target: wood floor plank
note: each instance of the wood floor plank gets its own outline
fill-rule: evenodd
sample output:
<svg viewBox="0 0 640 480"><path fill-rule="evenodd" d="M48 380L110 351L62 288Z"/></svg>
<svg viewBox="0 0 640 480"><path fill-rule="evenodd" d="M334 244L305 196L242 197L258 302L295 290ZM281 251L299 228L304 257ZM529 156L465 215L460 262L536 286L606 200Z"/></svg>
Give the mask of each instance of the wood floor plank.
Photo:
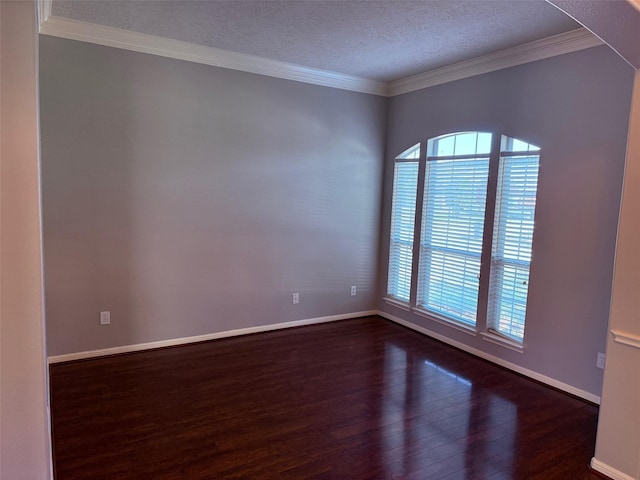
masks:
<svg viewBox="0 0 640 480"><path fill-rule="evenodd" d="M51 365L51 391L55 476L56 480L137 479L466 479L599 479L587 467L594 450L597 407L529 380L376 316L96 359Z"/></svg>

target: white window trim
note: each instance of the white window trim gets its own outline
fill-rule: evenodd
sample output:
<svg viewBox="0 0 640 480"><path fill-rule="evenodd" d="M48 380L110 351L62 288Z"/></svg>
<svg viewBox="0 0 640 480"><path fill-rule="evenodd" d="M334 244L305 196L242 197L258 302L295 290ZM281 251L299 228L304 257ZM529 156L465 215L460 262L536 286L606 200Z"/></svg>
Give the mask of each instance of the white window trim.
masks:
<svg viewBox="0 0 640 480"><path fill-rule="evenodd" d="M489 330L487 331L481 331L480 335L484 340L520 353L524 353L524 342L520 342L513 340L511 340L499 334L493 332L493 330Z"/></svg>
<svg viewBox="0 0 640 480"><path fill-rule="evenodd" d="M454 319L442 317L433 312L427 310L423 308L417 307L412 307L411 310L415 314L428 319L435 322L452 328L459 331L463 332L472 336L477 336L478 332L472 325L466 324Z"/></svg>
<svg viewBox="0 0 640 480"><path fill-rule="evenodd" d="M407 311L411 311L411 307L409 303L392 297L386 296L387 297L383 297L383 301L391 305L404 310Z"/></svg>

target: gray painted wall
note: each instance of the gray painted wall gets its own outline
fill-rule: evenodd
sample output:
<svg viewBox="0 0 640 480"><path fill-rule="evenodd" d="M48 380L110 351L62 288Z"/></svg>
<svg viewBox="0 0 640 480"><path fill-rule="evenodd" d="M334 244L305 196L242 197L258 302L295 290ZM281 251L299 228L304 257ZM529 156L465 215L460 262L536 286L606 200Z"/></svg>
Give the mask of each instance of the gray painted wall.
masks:
<svg viewBox="0 0 640 480"><path fill-rule="evenodd" d="M55 355L378 308L457 341L595 395L601 392L602 371L595 368L596 352L604 352L632 79L632 69L604 46L426 89L386 100L372 96L214 68L43 36L41 40L41 96L46 293L49 354ZM460 130L490 130L523 139L543 147L525 351L520 354L380 302L385 292L393 156L411 145L437 135ZM112 326L98 326L98 311L112 311ZM291 306L291 292L300 291L301 304ZM358 296L349 297L349 285L358 285ZM379 213L383 198L382 229Z"/></svg>
<svg viewBox="0 0 640 480"><path fill-rule="evenodd" d="M384 98L271 78L43 36L40 40L41 112L46 304L49 355L55 355L375 309L377 300L378 249L386 106ZM101 327L98 320L100 310L111 310L113 324ZM292 305L291 292L300 292L300 305ZM358 296L350 297L350 285L357 285Z"/></svg>
<svg viewBox="0 0 640 480"><path fill-rule="evenodd" d="M597 352L605 352L616 234L625 156L625 145L633 77L633 70L608 47L598 47L434 87L392 98L389 110L380 265L381 269L378 297L382 298L386 292L389 225L394 157L416 143L445 133L469 130L491 131L522 139L542 147L524 353L518 353L379 301L379 309L459 342L595 395L601 393L602 373L595 365ZM486 309L486 302L480 302L479 311ZM484 328L484 318L478 318L478 325Z"/></svg>

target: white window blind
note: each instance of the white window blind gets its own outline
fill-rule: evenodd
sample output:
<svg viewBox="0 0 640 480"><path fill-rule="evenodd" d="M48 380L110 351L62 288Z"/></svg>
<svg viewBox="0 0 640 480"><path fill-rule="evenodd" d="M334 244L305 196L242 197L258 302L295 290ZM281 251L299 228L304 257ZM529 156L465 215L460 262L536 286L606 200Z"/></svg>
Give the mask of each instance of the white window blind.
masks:
<svg viewBox="0 0 640 480"><path fill-rule="evenodd" d="M417 307L449 319L475 325L476 320L480 269L491 141L491 134L473 132L443 136L429 141L425 181L418 281Z"/></svg>
<svg viewBox="0 0 640 480"><path fill-rule="evenodd" d="M419 143L402 154L395 160L392 200L392 211L390 241L389 266L387 296L408 303L410 299L413 255L413 246L416 206L416 202L420 148Z"/></svg>
<svg viewBox="0 0 640 480"><path fill-rule="evenodd" d="M535 146L519 140L503 137L500 161L493 235L488 311L488 323L489 329L519 342L523 341L530 269L539 164L539 148Z"/></svg>

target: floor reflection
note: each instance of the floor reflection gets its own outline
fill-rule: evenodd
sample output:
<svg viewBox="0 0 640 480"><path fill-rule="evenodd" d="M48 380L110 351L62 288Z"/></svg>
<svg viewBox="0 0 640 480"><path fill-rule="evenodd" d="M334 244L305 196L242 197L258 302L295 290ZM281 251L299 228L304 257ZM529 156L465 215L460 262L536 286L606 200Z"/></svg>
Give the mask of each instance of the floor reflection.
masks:
<svg viewBox="0 0 640 480"><path fill-rule="evenodd" d="M475 380L436 359L410 353L399 345L388 343L385 348L384 367L384 384L381 397L381 451L384 458L385 478L428 478L475 479L501 473L501 478L510 478L518 417L516 405L489 387L491 378L484 377Z"/></svg>

